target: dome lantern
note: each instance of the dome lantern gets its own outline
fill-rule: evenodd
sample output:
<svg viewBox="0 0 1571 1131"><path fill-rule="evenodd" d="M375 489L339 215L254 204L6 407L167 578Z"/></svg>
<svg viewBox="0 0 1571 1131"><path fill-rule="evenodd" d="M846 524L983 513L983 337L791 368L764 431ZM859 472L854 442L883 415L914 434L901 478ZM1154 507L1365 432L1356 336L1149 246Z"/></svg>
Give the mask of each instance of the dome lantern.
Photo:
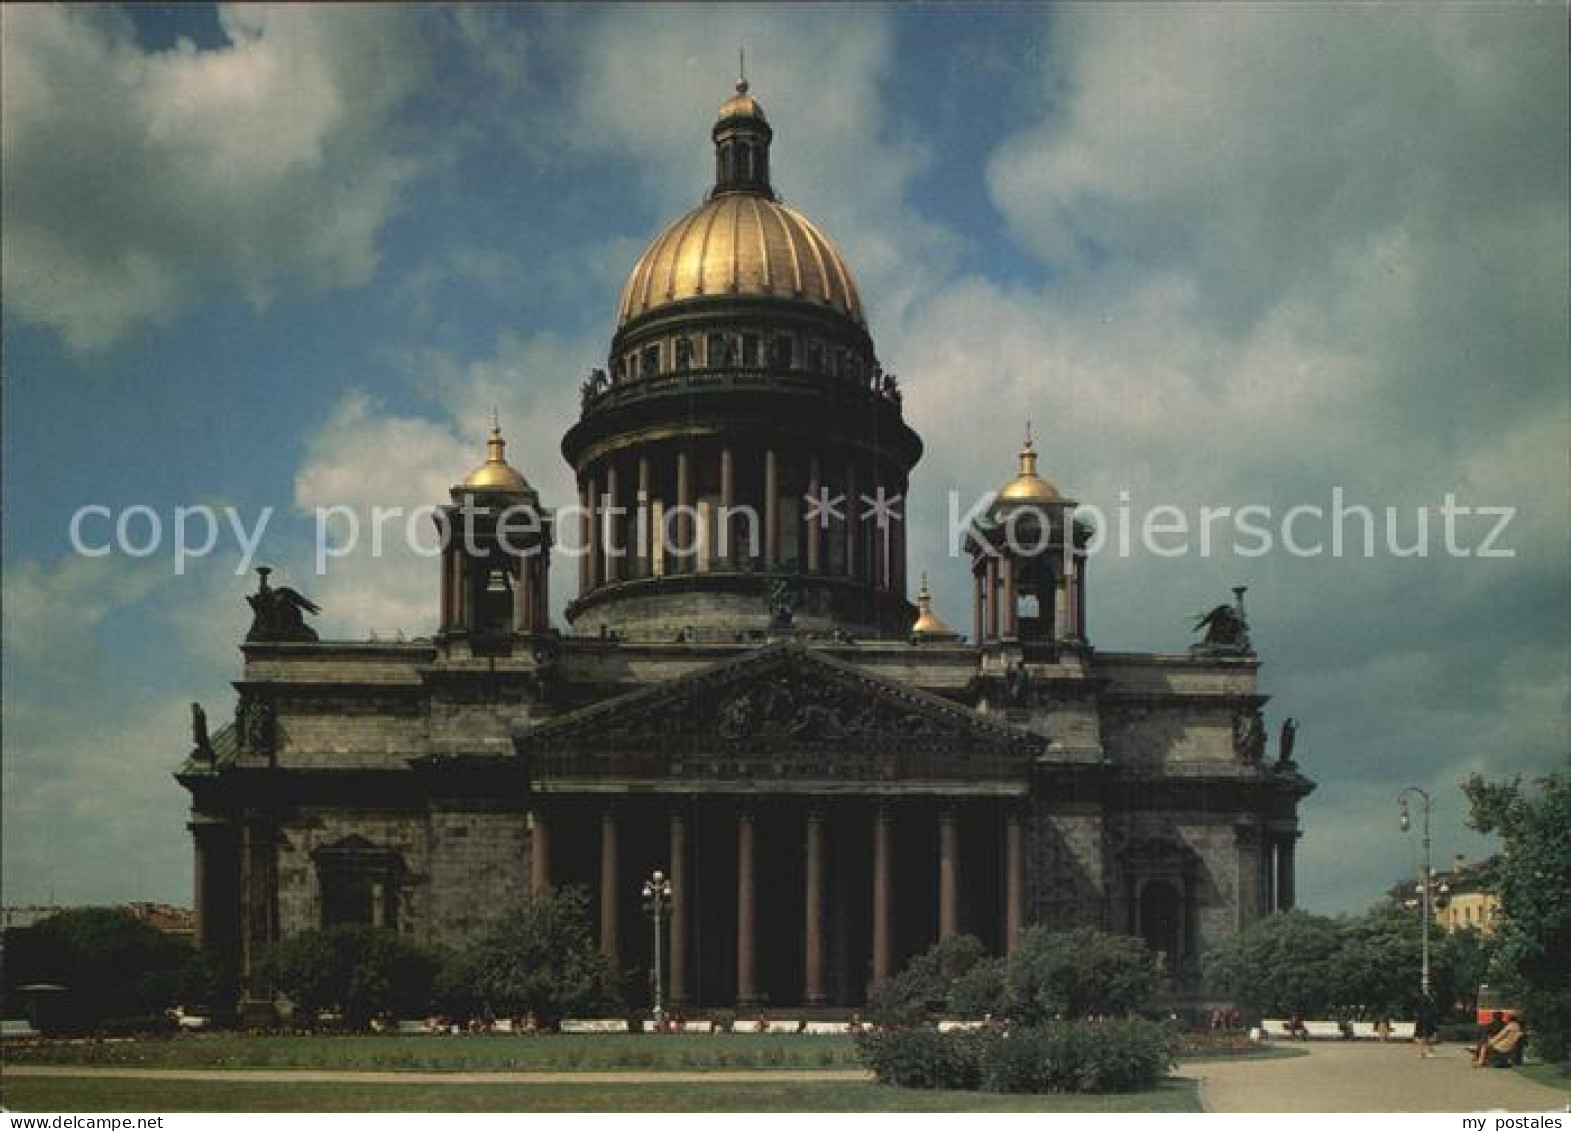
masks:
<svg viewBox="0 0 1571 1131"><path fill-rule="evenodd" d="M716 180L711 195L733 192L751 193L774 199L769 176L769 152L773 133L762 108L750 94L748 81L743 77L736 82L735 93L721 105L712 133L716 149Z"/></svg>

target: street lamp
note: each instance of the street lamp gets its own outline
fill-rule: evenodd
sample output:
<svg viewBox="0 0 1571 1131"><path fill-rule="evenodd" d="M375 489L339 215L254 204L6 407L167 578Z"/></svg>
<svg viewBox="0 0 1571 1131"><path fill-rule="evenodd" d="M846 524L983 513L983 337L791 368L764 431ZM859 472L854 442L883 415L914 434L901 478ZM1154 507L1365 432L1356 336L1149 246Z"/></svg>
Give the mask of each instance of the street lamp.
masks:
<svg viewBox="0 0 1571 1131"><path fill-rule="evenodd" d="M1422 810L1423 868L1419 889L1421 908L1421 938L1422 958L1421 991L1424 998L1429 999L1431 991L1430 953L1430 923L1432 912L1431 814L1432 803L1430 795L1422 788L1409 786L1399 793L1400 817L1400 826L1403 832L1410 831L1409 795L1416 795L1420 800Z"/></svg>
<svg viewBox="0 0 1571 1131"><path fill-rule="evenodd" d="M663 997L663 966L662 935L663 921L668 912L672 896L672 886L661 870L656 870L643 885L642 894L645 910L651 915L653 924L653 967L654 989L653 1019L657 1031L663 1028L665 1016Z"/></svg>

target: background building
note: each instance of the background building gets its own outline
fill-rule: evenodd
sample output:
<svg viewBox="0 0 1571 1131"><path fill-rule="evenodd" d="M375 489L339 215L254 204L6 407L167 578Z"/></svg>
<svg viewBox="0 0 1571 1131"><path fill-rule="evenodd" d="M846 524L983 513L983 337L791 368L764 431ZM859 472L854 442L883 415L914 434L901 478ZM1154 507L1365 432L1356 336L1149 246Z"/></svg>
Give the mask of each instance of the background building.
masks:
<svg viewBox="0 0 1571 1131"><path fill-rule="evenodd" d="M638 911L638 884L655 867L672 876L669 994L681 1007L847 1005L938 937L968 931L1004 952L1028 923L1130 931L1164 954L1184 995L1202 997L1200 957L1212 942L1293 901L1297 802L1313 788L1292 760L1292 725L1269 757L1257 661L1238 596L1204 618L1205 639L1183 656L1098 652L1086 618L1088 530L1073 518L1073 502L1040 473L1032 441L967 542L973 589L970 640L949 629L922 590L912 605L902 503L923 444L904 414L898 380L881 369L851 270L831 240L772 192L768 119L742 82L714 123L715 178L706 200L655 237L623 287L607 363L580 387L581 415L561 444L577 478L577 591L564 633L549 624L550 547L566 534L507 455L499 426L481 466L453 489L439 583L440 629L430 640L358 643L319 641L304 622L310 602L261 578L233 723L208 736L203 719L179 780L191 792L198 941L246 972L260 947L280 936L341 922L375 923L432 942L461 943L532 893L563 883L589 887L602 948L623 969L647 964L649 923ZM520 510L536 517L521 534L508 521Z"/></svg>

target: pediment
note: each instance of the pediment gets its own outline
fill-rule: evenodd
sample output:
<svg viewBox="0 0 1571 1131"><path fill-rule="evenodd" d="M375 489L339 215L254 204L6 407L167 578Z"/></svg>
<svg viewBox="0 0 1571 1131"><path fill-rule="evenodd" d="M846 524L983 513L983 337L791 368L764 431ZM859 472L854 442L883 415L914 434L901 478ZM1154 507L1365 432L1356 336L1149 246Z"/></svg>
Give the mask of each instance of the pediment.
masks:
<svg viewBox="0 0 1571 1131"><path fill-rule="evenodd" d="M594 774L624 772L669 776L671 766L690 774L695 766L731 767L733 772L793 775L812 765L832 774L858 767L850 776L948 776L1012 774L1039 750L1039 737L990 720L964 706L869 673L849 663L797 644L776 644L659 685L588 707L520 733L514 741L533 773Z"/></svg>

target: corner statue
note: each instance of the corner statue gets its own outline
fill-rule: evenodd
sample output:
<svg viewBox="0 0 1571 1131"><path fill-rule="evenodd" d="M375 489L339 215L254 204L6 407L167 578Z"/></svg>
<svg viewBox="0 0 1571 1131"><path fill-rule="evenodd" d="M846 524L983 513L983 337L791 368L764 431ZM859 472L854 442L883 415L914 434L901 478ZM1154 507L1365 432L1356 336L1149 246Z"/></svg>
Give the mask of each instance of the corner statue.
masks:
<svg viewBox="0 0 1571 1131"><path fill-rule="evenodd" d="M1236 587L1233 591L1237 599L1236 604L1222 604L1196 617L1193 626L1195 631L1204 630L1205 635L1199 643L1191 647L1192 652L1245 655L1253 651L1244 610L1243 597L1246 587Z"/></svg>
<svg viewBox="0 0 1571 1131"><path fill-rule="evenodd" d="M317 641L317 633L305 623L303 613L319 614L321 610L317 605L291 588L285 587L274 589L269 586L268 577L272 570L268 567L258 567L259 590L246 598L253 611L253 621L246 637L247 641L262 642L293 641Z"/></svg>

